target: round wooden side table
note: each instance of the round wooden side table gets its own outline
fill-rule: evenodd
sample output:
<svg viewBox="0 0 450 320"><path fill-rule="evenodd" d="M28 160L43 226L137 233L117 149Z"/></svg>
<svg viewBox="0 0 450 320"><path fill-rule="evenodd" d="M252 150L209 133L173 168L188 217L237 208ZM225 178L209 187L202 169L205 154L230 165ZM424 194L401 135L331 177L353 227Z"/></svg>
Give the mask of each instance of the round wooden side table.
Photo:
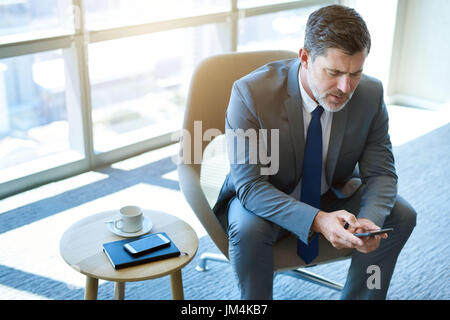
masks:
<svg viewBox="0 0 450 320"><path fill-rule="evenodd" d="M104 222L118 217L118 210L101 212L85 218L72 225L63 235L60 242L60 253L64 260L73 268L86 276L85 299L97 299L98 280L101 279L115 282L114 299L124 299L126 282L140 281L157 278L170 274L172 299L184 299L181 269L193 259L198 249L198 238L191 226L182 220L170 214L144 209L144 215L150 218L153 224L150 233L165 232L181 252L188 253L176 257L147 263L118 270L115 270L103 250L103 243L125 239L110 232Z"/></svg>

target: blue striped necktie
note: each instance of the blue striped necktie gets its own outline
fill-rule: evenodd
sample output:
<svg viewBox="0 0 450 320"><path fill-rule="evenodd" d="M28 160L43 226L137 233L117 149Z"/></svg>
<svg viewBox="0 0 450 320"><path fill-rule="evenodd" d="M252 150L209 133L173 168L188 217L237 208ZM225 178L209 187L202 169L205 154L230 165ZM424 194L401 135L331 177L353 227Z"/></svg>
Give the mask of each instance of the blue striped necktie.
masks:
<svg viewBox="0 0 450 320"><path fill-rule="evenodd" d="M308 129L304 155L302 180L300 201L308 204L316 208L320 209L321 188L322 166L323 149L322 146L322 130L320 118L324 110L322 106L319 105L312 113L312 117ZM316 233L307 245L298 238L297 254L308 264L313 261L318 255L318 234Z"/></svg>

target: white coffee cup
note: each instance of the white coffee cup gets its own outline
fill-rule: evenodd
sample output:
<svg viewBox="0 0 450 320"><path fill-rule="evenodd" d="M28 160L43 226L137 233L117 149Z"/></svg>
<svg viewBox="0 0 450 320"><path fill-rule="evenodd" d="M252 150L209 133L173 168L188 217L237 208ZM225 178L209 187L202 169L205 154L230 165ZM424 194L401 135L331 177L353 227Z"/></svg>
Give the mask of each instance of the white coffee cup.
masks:
<svg viewBox="0 0 450 320"><path fill-rule="evenodd" d="M137 206L133 206L131 205L123 207L119 210L120 214L120 218L114 221L115 228L125 232L131 233L136 232L142 229L143 219L143 214L142 209Z"/></svg>

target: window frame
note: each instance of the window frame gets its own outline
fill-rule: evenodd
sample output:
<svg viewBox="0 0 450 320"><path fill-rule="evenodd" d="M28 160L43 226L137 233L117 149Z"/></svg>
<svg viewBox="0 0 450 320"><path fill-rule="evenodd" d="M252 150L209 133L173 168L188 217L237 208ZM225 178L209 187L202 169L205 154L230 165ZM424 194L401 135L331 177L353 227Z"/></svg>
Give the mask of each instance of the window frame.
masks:
<svg viewBox="0 0 450 320"><path fill-rule="evenodd" d="M68 120L71 128L70 135L71 144L84 153L84 158L8 181L0 184L0 199L53 181L62 179L117 162L141 153L169 145L175 143L171 138L177 131L141 141L116 149L101 153L95 154L93 146L93 133L91 91L88 60L88 45L93 43L130 37L183 28L200 26L206 24L227 22L230 28L230 36L231 52L237 52L239 20L248 17L256 16L319 5L339 3L339 0L309 0L291 1L268 5L246 8L238 8L238 0L230 0L230 9L226 11L167 20L100 30L87 31L84 5L84 0L72 0L72 5L74 12L74 33L51 36L45 31L42 38L22 40L9 43L0 43L0 59L7 58L53 50L63 49L66 74L66 101L69 112Z"/></svg>

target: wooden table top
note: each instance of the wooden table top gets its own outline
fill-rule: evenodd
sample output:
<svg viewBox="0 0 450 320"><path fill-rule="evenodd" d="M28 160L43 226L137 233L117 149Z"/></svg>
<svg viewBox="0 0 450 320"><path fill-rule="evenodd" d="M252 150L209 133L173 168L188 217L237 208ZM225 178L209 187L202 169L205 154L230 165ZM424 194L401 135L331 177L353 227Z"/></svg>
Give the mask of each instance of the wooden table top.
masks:
<svg viewBox="0 0 450 320"><path fill-rule="evenodd" d="M101 212L82 219L70 227L63 235L60 242L60 253L64 260L78 272L94 278L112 281L125 282L146 280L161 277L181 269L193 259L198 249L198 238L191 226L182 220L172 215L152 210L143 209L144 215L152 220L153 226L150 233L166 232L173 242L181 251L189 254L158 261L151 262L118 270L115 270L103 250L103 243L125 239L109 231L104 221L111 220L118 217L118 210Z"/></svg>

